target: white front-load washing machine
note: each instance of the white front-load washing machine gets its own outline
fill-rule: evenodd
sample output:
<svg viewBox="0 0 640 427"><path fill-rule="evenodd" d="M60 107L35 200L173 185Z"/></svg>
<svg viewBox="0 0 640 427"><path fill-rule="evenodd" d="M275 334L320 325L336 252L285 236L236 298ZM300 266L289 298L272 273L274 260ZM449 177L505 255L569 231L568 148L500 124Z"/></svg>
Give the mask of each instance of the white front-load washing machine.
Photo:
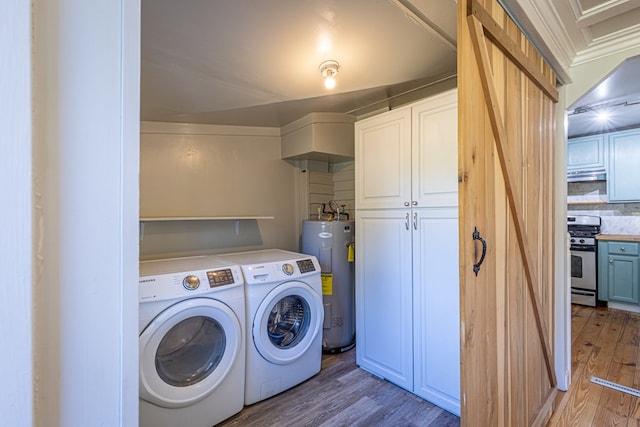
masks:
<svg viewBox="0 0 640 427"><path fill-rule="evenodd" d="M210 427L241 411L244 405L245 354L245 318L244 283L242 273L238 266L212 256L140 261L139 296L139 420L141 427Z"/></svg>
<svg viewBox="0 0 640 427"><path fill-rule="evenodd" d="M320 267L316 258L312 256L280 250L263 250L259 251L219 255L223 259L240 265L244 273L247 317L247 342L245 404L249 405L268 398L301 383L321 370L323 312Z"/></svg>

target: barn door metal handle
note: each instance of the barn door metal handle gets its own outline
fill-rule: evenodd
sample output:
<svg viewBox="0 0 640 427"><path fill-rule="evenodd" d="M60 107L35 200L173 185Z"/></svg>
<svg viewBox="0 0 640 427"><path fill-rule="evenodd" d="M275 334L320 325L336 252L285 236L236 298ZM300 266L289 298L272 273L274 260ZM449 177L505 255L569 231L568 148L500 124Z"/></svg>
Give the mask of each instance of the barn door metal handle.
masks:
<svg viewBox="0 0 640 427"><path fill-rule="evenodd" d="M486 242L481 236L479 232L476 227L474 227L474 231L472 235L474 241L479 239L482 245L482 253L480 259L474 264L473 269L474 272L477 277L479 270L480 272L480 267L483 262L485 258L486 252L487 247Z"/></svg>

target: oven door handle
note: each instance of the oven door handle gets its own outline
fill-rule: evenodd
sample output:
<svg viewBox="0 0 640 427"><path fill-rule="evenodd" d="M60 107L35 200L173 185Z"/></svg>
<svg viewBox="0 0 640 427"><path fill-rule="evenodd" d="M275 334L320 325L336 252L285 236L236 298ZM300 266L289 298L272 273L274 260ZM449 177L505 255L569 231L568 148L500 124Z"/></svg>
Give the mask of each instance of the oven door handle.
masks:
<svg viewBox="0 0 640 427"><path fill-rule="evenodd" d="M480 233L479 232L476 227L474 227L474 231L472 235L473 239L473 241L478 240L481 242L482 246L482 251L480 259L475 263L474 262L473 270L476 276L477 276L481 266L484 260L486 255L487 245L485 239L481 237Z"/></svg>

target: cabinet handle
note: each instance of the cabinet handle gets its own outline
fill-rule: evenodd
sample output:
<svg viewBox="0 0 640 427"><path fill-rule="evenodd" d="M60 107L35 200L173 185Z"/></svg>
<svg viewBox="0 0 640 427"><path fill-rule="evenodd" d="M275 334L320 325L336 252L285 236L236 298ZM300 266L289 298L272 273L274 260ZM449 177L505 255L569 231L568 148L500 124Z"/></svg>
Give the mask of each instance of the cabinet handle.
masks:
<svg viewBox="0 0 640 427"><path fill-rule="evenodd" d="M409 207L410 205L411 204L407 201L403 203L405 204L404 205L405 207Z"/></svg>
<svg viewBox="0 0 640 427"><path fill-rule="evenodd" d="M412 206L417 206L418 204L418 202L416 201L412 201Z"/></svg>
<svg viewBox="0 0 640 427"><path fill-rule="evenodd" d="M417 230L417 214L418 213L414 212L413 217L413 225L415 230Z"/></svg>
<svg viewBox="0 0 640 427"><path fill-rule="evenodd" d="M609 263L612 264L613 264L613 259L609 259Z"/></svg>
<svg viewBox="0 0 640 427"><path fill-rule="evenodd" d="M620 247L620 251L624 252L625 251L625 247Z"/></svg>
<svg viewBox="0 0 640 427"><path fill-rule="evenodd" d="M486 251L487 247L486 242L481 236L479 232L476 227L474 227L474 231L472 235L474 241L479 239L482 245L482 251L480 259L474 264L473 269L474 272L477 277L479 270L480 272L480 267L484 260L486 255Z"/></svg>
<svg viewBox="0 0 640 427"><path fill-rule="evenodd" d="M409 219L410 215L407 211L405 219L405 224L406 230L409 230L410 226L409 225Z"/></svg>

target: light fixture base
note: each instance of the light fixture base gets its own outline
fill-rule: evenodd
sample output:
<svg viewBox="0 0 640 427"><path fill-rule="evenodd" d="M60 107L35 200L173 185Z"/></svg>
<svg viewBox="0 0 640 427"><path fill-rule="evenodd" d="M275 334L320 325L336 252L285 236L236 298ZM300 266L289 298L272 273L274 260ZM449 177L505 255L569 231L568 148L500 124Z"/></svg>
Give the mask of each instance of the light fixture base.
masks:
<svg viewBox="0 0 640 427"><path fill-rule="evenodd" d="M339 68L339 64L337 61L333 60L329 60L322 62L319 67L321 73L324 78L331 77L335 76L337 73Z"/></svg>
<svg viewBox="0 0 640 427"><path fill-rule="evenodd" d="M328 60L321 63L319 67L322 75L325 80L324 84L327 89L333 89L335 86L336 80L335 82L335 77L338 72L339 65L337 61L333 60Z"/></svg>

